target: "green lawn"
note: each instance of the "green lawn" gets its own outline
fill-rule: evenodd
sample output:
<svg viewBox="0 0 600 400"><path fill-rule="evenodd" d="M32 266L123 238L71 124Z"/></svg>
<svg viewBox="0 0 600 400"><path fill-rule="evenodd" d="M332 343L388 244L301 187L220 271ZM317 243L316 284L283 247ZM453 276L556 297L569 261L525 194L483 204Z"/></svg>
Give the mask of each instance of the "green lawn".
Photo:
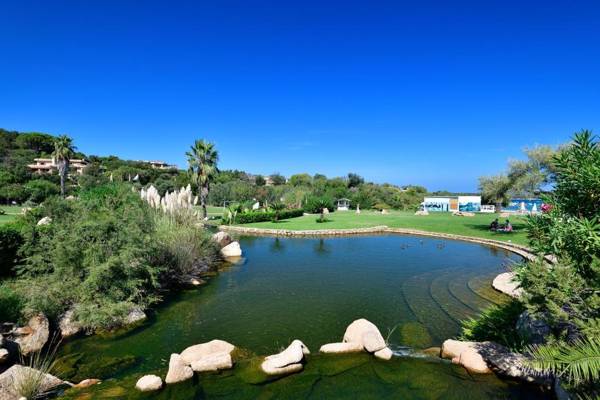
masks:
<svg viewBox="0 0 600 400"><path fill-rule="evenodd" d="M21 213L22 207L20 206L0 206L0 209L4 210L7 213L4 215L0 215L0 224L6 223L12 221L16 216L17 215Z"/></svg>
<svg viewBox="0 0 600 400"><path fill-rule="evenodd" d="M511 222L515 231L511 233L498 233L489 231L489 224L496 218L496 214L477 214L473 217L460 217L447 213L432 213L427 216L415 216L413 212L392 211L386 215L370 211L364 211L359 215L352 211L344 212L339 211L328 215L329 222L323 223L316 223L317 216L306 216L275 222L261 222L242 225L246 227L297 230L340 229L371 227L382 225L394 228L406 228L434 232L447 233L513 242L517 244L527 245L524 217L514 216L510 218Z"/></svg>

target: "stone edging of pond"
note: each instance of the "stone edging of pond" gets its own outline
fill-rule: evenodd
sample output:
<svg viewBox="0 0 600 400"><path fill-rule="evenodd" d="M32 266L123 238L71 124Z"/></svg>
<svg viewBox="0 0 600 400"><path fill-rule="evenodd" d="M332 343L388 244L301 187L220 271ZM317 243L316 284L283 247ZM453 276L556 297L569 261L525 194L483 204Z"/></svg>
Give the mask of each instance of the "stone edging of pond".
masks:
<svg viewBox="0 0 600 400"><path fill-rule="evenodd" d="M490 239L479 238L461 235L426 231L403 228L391 228L384 225L365 228L337 229L307 230L295 230L254 228L238 226L220 225L218 230L248 235L280 237L333 237L372 234L381 234L388 233L408 235L430 237L456 240L485 245L506 250L518 255L527 260L531 261L537 258L535 254L527 247L516 244ZM497 276L492 283L493 288L509 296L516 298L520 296L521 291L517 284L513 282L514 272L506 272ZM555 259L549 256L545 259L550 263L554 263Z"/></svg>
<svg viewBox="0 0 600 400"><path fill-rule="evenodd" d="M390 233L450 239L482 244L504 249L510 251L523 257L528 260L534 260L536 257L530 249L524 246L491 239L478 238L467 236L418 230L403 228L391 228L384 225L365 228L339 229L307 230L293 230L277 229L253 228L238 226L220 225L218 229L224 231L242 234L264 236L287 237L324 237L360 235L379 233Z"/></svg>

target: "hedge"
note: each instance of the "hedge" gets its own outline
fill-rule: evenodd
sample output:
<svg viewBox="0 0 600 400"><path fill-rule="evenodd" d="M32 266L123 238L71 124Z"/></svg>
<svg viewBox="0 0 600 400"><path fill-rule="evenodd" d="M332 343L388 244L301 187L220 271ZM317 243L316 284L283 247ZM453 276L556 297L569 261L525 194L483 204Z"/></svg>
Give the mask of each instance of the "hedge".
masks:
<svg viewBox="0 0 600 400"><path fill-rule="evenodd" d="M271 211L267 212L255 212L248 212L242 213L237 215L235 219L235 223L240 224L245 224L250 223L272 221L275 217L275 212ZM279 220L293 218L303 216L304 210L302 209L295 209L291 210L284 210L279 212Z"/></svg>
<svg viewBox="0 0 600 400"><path fill-rule="evenodd" d="M23 243L23 238L19 230L13 225L8 224L6 225L0 225L0 276L7 276L13 274L13 268L17 261L17 253L20 247Z"/></svg>

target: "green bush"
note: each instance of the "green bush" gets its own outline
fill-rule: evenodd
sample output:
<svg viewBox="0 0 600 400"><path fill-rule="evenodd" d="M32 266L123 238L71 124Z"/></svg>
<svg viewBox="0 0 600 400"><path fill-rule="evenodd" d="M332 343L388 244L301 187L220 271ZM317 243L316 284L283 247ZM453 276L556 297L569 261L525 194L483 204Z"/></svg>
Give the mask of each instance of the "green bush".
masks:
<svg viewBox="0 0 600 400"><path fill-rule="evenodd" d="M0 321L9 322L15 322L19 321L22 313L23 303L22 299L17 292L10 287L8 283L0 284Z"/></svg>
<svg viewBox="0 0 600 400"><path fill-rule="evenodd" d="M0 277L12 275L14 270L14 267L18 260L18 251L23 242L23 238L18 228L13 224L8 224L4 225L0 225Z"/></svg>
<svg viewBox="0 0 600 400"><path fill-rule="evenodd" d="M267 212L254 211L250 212L246 212L237 214L235 218L235 223L240 224L244 224L260 222L273 221L275 218L275 212ZM295 209L291 210L283 210L279 212L279 220L299 217L303 215L304 211L303 209Z"/></svg>
<svg viewBox="0 0 600 400"><path fill-rule="evenodd" d="M524 344L516 329L516 324L520 314L526 309L519 301L511 300L510 302L499 305L494 305L486 309L477 317L462 321L461 336L461 340L476 341L494 341L517 351L522 349Z"/></svg>
<svg viewBox="0 0 600 400"><path fill-rule="evenodd" d="M325 206L332 213L335 209L334 198L325 195L321 196L308 195L304 199L303 203L303 207L304 211L308 213L315 214L321 213L323 206Z"/></svg>
<svg viewBox="0 0 600 400"><path fill-rule="evenodd" d="M32 221L22 250L26 261L19 269L21 276L20 293L24 296L27 312L41 311L53 317L73 304L82 310L96 310L96 314L79 312L80 323L89 328L108 328L119 324L124 306L134 304L143 308L157 300L156 292L160 285L157 278L164 266L153 264L153 258L158 250L154 236L155 228L152 210L126 185L111 184L82 192L78 201L55 201L35 211L53 214L52 224L38 228Z"/></svg>

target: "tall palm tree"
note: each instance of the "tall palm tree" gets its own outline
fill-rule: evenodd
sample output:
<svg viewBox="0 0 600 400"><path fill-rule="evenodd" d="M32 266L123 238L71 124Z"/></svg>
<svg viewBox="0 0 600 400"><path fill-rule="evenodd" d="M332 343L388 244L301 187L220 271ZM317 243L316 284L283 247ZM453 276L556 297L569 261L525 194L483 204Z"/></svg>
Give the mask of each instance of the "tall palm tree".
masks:
<svg viewBox="0 0 600 400"><path fill-rule="evenodd" d="M61 195L65 197L65 184L68 173L71 158L74 154L76 148L73 144L73 140L69 137L65 135L61 135L54 140L54 149L52 156L57 164L58 172L60 177Z"/></svg>
<svg viewBox="0 0 600 400"><path fill-rule="evenodd" d="M191 181L197 185L204 219L208 218L207 217L206 201L210 190L210 184L214 179L218 171L217 165L218 159L218 153L213 144L202 140L196 140L190 151L186 153L188 160L188 171Z"/></svg>

